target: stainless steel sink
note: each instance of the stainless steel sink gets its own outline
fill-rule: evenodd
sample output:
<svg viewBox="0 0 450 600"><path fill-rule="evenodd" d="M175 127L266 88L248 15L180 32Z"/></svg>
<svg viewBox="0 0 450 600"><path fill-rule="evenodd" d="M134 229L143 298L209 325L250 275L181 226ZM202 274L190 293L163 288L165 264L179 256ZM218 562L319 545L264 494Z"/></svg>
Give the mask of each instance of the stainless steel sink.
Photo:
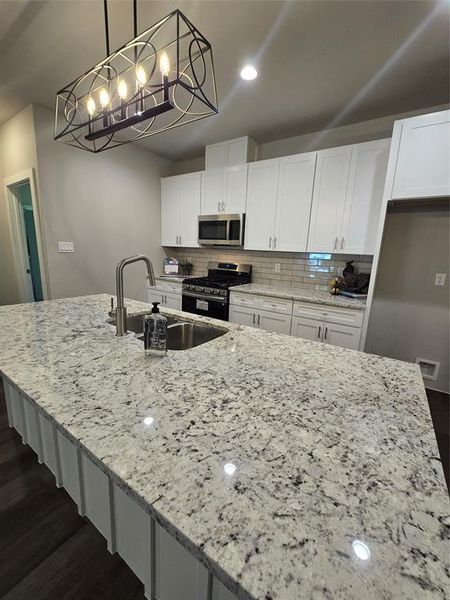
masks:
<svg viewBox="0 0 450 600"><path fill-rule="evenodd" d="M218 328L203 324L198 324L180 320L173 317L166 317L168 321L167 334L167 349L176 351L189 349L208 342L227 333L225 329ZM143 321L144 313L137 315L128 315L127 320L127 330L136 334L136 338L143 342ZM107 323L115 324L114 318L110 318Z"/></svg>

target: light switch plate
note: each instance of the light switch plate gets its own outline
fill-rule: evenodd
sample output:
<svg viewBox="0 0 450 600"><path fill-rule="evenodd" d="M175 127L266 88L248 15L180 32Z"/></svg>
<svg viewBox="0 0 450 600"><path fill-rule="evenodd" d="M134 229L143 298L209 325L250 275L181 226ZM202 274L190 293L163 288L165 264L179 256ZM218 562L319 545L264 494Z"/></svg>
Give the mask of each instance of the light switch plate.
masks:
<svg viewBox="0 0 450 600"><path fill-rule="evenodd" d="M66 242L62 242L58 241L58 252L61 253L73 253L74 251L74 243L71 241Z"/></svg>
<svg viewBox="0 0 450 600"><path fill-rule="evenodd" d="M436 273L435 278L434 285L437 286L441 286L441 287L445 285L446 277L446 273Z"/></svg>

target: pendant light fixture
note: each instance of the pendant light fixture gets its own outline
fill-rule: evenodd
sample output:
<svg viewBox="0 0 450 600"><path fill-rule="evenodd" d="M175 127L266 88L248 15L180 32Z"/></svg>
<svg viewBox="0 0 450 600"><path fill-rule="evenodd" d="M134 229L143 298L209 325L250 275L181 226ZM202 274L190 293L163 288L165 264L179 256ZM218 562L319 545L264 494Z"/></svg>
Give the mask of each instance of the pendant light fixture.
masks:
<svg viewBox="0 0 450 600"><path fill-rule="evenodd" d="M114 147L139 140L205 117L218 113L216 88L211 44L207 40L179 9L175 10L141 34L137 35L137 0L133 0L134 39L110 54L108 10L107 0L104 0L106 58L58 92L56 97L55 140L96 153Z"/></svg>

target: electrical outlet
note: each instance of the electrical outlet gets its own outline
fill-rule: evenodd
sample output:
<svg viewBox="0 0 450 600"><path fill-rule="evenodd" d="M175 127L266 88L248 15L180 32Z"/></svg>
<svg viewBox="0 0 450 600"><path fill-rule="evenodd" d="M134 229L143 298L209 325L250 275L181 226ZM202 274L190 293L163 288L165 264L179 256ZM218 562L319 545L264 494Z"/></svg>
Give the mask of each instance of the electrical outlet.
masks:
<svg viewBox="0 0 450 600"><path fill-rule="evenodd" d="M64 242L60 242L59 240L58 245L58 252L61 253L73 253L74 251L74 244L72 241Z"/></svg>
<svg viewBox="0 0 450 600"><path fill-rule="evenodd" d="M281 264L279 263L275 263L274 268L274 272L276 273L280 273L281 268Z"/></svg>
<svg viewBox="0 0 450 600"><path fill-rule="evenodd" d="M434 283L435 286L441 286L441 287L445 285L446 277L446 273L436 273Z"/></svg>

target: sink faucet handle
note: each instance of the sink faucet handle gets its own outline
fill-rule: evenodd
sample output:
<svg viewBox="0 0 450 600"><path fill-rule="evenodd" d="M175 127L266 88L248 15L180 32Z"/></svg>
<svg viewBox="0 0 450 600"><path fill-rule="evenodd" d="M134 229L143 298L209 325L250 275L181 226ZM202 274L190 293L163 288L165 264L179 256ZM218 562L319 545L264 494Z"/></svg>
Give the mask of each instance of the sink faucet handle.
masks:
<svg viewBox="0 0 450 600"><path fill-rule="evenodd" d="M109 313L108 313L110 317L111 317L115 316L116 312L115 308L114 307L114 299L112 296L110 300L111 304L111 307Z"/></svg>

